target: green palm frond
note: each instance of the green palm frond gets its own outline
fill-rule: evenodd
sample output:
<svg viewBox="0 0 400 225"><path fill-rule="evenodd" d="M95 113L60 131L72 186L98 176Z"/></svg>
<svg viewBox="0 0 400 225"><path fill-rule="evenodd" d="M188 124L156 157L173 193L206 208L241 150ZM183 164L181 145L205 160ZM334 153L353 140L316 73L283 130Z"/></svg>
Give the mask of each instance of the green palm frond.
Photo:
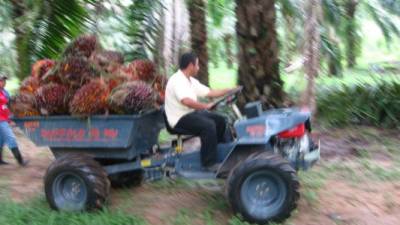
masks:
<svg viewBox="0 0 400 225"><path fill-rule="evenodd" d="M228 4L232 4L232 1L230 0L211 0L207 1L208 14L211 18L213 25L217 27L220 27L225 16L227 8L226 5Z"/></svg>
<svg viewBox="0 0 400 225"><path fill-rule="evenodd" d="M329 70L330 75L342 76L343 66L342 62L343 56L342 51L338 42L334 37L325 30L323 29L321 32L321 51L322 55L326 58Z"/></svg>
<svg viewBox="0 0 400 225"><path fill-rule="evenodd" d="M395 15L400 16L400 1L396 0L380 0L379 2L382 7L387 11Z"/></svg>
<svg viewBox="0 0 400 225"><path fill-rule="evenodd" d="M393 21L388 12L383 8L381 6L378 2L374 1L365 1L365 7L371 16L382 32L383 35L387 43L390 43L392 39L392 35L396 35L396 36L400 37L400 33L399 29Z"/></svg>
<svg viewBox="0 0 400 225"><path fill-rule="evenodd" d="M130 50L126 54L126 59L131 60L139 58L152 58L159 49L157 47L157 40L163 28L163 24L161 16L164 7L160 0L151 1L145 0L136 0L128 7L126 12L127 16L126 20L120 20L125 24L126 28L124 32L129 38Z"/></svg>
<svg viewBox="0 0 400 225"><path fill-rule="evenodd" d="M61 0L49 0L44 1L40 11L39 16L33 25L32 37L30 41L32 52L34 59L41 58L57 58L62 52L67 42L81 34L85 29L92 22L84 4L87 3L91 3L94 1L87 1L71 0L67 1Z"/></svg>
<svg viewBox="0 0 400 225"><path fill-rule="evenodd" d="M9 4L5 1L0 1L0 30L2 30L6 27L10 27L12 23L11 16L11 8L10 4Z"/></svg>
<svg viewBox="0 0 400 225"><path fill-rule="evenodd" d="M300 19L302 17L301 15L302 9L302 5L301 1L293 0L279 0L277 1L279 9L283 16L286 16L298 18Z"/></svg>
<svg viewBox="0 0 400 225"><path fill-rule="evenodd" d="M334 26L339 26L343 20L343 14L342 10L338 1L334 0L322 0L321 3L324 17L324 21Z"/></svg>

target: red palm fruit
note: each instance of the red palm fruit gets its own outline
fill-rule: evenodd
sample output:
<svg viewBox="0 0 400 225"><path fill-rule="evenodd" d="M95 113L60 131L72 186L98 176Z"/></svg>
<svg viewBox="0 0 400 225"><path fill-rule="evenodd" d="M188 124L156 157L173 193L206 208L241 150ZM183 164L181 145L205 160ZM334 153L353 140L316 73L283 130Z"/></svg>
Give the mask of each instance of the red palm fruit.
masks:
<svg viewBox="0 0 400 225"><path fill-rule="evenodd" d="M123 104L124 108L127 113L132 113L136 114L149 109L153 107L155 102L155 96L151 87L151 86L141 81L135 81L127 87L128 94L126 96Z"/></svg>
<svg viewBox="0 0 400 225"><path fill-rule="evenodd" d="M40 84L43 85L52 83L61 84L63 83L59 74L55 73L48 73L40 80Z"/></svg>
<svg viewBox="0 0 400 225"><path fill-rule="evenodd" d="M69 110L71 114L76 115L91 115L95 114L104 113L108 110L108 106L107 101L109 95L109 91L107 86L103 80L97 80L93 80L86 84L76 91L69 105Z"/></svg>
<svg viewBox="0 0 400 225"><path fill-rule="evenodd" d="M90 58L90 62L99 70L105 73L115 73L119 72L119 68L121 67L124 62L124 58L122 53L114 51L110 51L106 50L106 51L95 52Z"/></svg>
<svg viewBox="0 0 400 225"><path fill-rule="evenodd" d="M24 92L26 93L20 93L16 96L12 97L9 104L10 106L10 110L13 114L14 116L18 118L32 116L39 116L40 114L36 107L36 101L35 97L32 93L28 93Z"/></svg>
<svg viewBox="0 0 400 225"><path fill-rule="evenodd" d="M109 96L108 101L108 103L110 107L110 111L117 114L123 114L127 113L125 111L124 104L126 97L129 93L129 82L128 85L126 84L121 85L117 87L113 90Z"/></svg>
<svg viewBox="0 0 400 225"><path fill-rule="evenodd" d="M32 76L39 79L40 80L48 71L54 67L55 63L55 61L48 59L44 59L38 61L32 65L31 73L31 77Z"/></svg>
<svg viewBox="0 0 400 225"><path fill-rule="evenodd" d="M71 95L69 90L67 86L53 83L51 83L40 87L37 91L35 95L39 111L44 115L53 115L68 114L68 103Z"/></svg>
<svg viewBox="0 0 400 225"><path fill-rule="evenodd" d="M155 75L155 67L154 63L148 60L134 60L134 61L127 65L127 71L130 76L135 80L139 79L143 81L148 82L153 80Z"/></svg>
<svg viewBox="0 0 400 225"><path fill-rule="evenodd" d="M58 73L60 78L63 83L72 87L77 88L82 86L97 76L98 76L99 72L94 69L86 58L82 57L69 57L64 60L59 64Z"/></svg>
<svg viewBox="0 0 400 225"><path fill-rule="evenodd" d="M29 77L28 77L23 80L20 86L19 92L22 93L28 93L32 94L36 92L36 91L40 86L39 79L36 77L31 77L33 76Z"/></svg>
<svg viewBox="0 0 400 225"><path fill-rule="evenodd" d="M109 90L110 90L110 92L117 87L124 83L128 82L129 80L130 79L126 76L122 74L115 74L105 79Z"/></svg>
<svg viewBox="0 0 400 225"><path fill-rule="evenodd" d="M152 84L152 87L157 94L156 101L156 102L161 105L164 103L165 97L165 93L166 85L168 80L166 76L162 75L156 75L154 80Z"/></svg>
<svg viewBox="0 0 400 225"><path fill-rule="evenodd" d="M66 57L73 56L80 56L88 58L97 50L101 48L101 47L97 38L95 35L82 35L69 44L66 49L63 55Z"/></svg>

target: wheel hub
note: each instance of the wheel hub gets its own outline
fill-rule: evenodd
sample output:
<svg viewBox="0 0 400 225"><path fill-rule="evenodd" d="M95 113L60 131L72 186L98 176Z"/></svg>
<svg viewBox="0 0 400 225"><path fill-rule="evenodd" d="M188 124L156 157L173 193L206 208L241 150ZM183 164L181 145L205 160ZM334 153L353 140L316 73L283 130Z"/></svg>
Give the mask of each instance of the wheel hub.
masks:
<svg viewBox="0 0 400 225"><path fill-rule="evenodd" d="M69 178L64 181L64 187L62 191L62 194L66 199L75 201L79 200L79 197L82 192L81 187L81 183L72 178Z"/></svg>
<svg viewBox="0 0 400 225"><path fill-rule="evenodd" d="M84 209L87 197L87 191L85 183L82 178L75 174L71 173L61 173L55 179L52 187L54 196L54 200L58 208L65 210L82 210Z"/></svg>
<svg viewBox="0 0 400 225"><path fill-rule="evenodd" d="M248 212L252 214L256 217L262 218L269 217L277 213L284 202L286 197L287 193L286 187L281 177L273 172L266 170L258 171L251 174L246 177L242 184L241 193L241 198L243 202L246 206Z"/></svg>
<svg viewBox="0 0 400 225"><path fill-rule="evenodd" d="M267 196L269 191L270 191L270 187L268 186L266 182L262 182L262 183L257 185L256 188L256 192L258 196L258 198L263 199Z"/></svg>

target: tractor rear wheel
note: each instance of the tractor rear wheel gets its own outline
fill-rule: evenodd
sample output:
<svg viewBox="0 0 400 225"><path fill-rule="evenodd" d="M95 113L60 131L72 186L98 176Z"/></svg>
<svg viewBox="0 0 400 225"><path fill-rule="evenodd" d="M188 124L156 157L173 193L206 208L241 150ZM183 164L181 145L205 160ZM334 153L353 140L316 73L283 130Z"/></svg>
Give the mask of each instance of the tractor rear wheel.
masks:
<svg viewBox="0 0 400 225"><path fill-rule="evenodd" d="M89 156L81 154L67 154L55 160L48 168L44 179L44 183L46 198L51 207L56 210L67 211L78 211L100 209L104 204L110 192L110 183L108 179L107 174L100 164L94 160Z"/></svg>
<svg viewBox="0 0 400 225"><path fill-rule="evenodd" d="M280 222L289 217L291 213L297 206L297 202L299 198L299 182L295 170L290 166L289 162L284 159L279 155L268 152L259 152L252 154L234 168L229 175L227 182L227 193L228 199L235 213L240 213L244 219L252 223L265 224L269 222Z"/></svg>

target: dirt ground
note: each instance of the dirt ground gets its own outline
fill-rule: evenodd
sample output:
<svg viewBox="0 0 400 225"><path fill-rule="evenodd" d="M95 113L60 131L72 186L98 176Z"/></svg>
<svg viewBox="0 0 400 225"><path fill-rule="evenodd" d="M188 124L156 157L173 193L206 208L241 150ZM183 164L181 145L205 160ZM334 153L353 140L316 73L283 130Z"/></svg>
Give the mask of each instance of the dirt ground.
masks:
<svg viewBox="0 0 400 225"><path fill-rule="evenodd" d="M309 191L305 190L299 203L298 209L285 224L300 225L334 225L338 224L353 225L400 225L400 179L392 179L388 181L373 180L366 182L353 182L341 176L340 172L335 175L326 174L322 187L311 191L314 201L310 201ZM125 189L113 189L110 202L111 208L120 208L144 217L151 224L176 224L176 220L188 220L192 224L205 224L211 214L214 224L227 224L232 215L229 207L223 197L222 188L206 189L197 185L177 184L177 187L170 183L157 185L145 184L140 187ZM322 147L322 161L313 170L322 170L323 164L338 164L351 162L367 151L370 159L376 165L389 166L393 164L390 151L381 151L384 142L390 140L395 142L384 146L399 146L400 136L398 132L388 131L366 128L366 132L359 131L365 128L354 128L352 129L336 129L332 131L318 131L314 134L314 138L320 138ZM25 168L17 166L9 151L5 150L6 160L11 164L0 167L0 193L3 186L8 188L7 192L13 200L20 202L25 201L43 192L43 177L48 166L53 159L47 148L38 147L24 137L20 131L16 132L24 157L30 160L29 166ZM381 141L379 137L386 137Z"/></svg>

